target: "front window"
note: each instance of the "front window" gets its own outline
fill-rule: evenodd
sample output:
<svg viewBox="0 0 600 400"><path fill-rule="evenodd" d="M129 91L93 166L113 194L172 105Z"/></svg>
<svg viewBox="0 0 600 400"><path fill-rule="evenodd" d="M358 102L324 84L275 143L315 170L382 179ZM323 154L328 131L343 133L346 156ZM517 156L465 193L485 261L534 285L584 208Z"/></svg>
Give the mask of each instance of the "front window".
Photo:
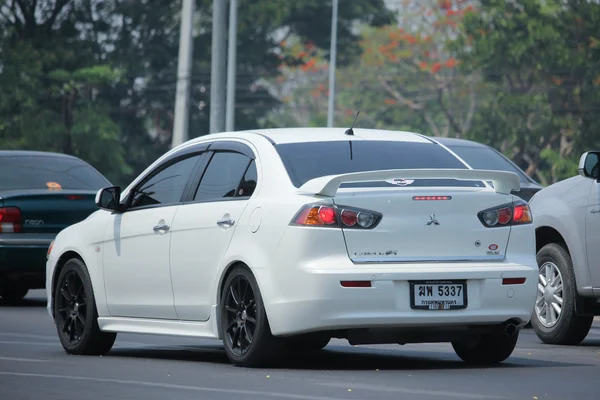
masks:
<svg viewBox="0 0 600 400"><path fill-rule="evenodd" d="M359 172L394 169L468 169L465 165L453 155L439 145L432 143L392 141L383 141L353 140L351 141L335 141L280 144L276 147L294 186L299 187L312 179L324 176ZM465 181L450 179L420 179L410 183L410 186L443 186L484 187L483 182ZM340 187L392 187L398 185L387 181L385 182L371 182L345 183ZM397 176L399 179L408 177Z"/></svg>

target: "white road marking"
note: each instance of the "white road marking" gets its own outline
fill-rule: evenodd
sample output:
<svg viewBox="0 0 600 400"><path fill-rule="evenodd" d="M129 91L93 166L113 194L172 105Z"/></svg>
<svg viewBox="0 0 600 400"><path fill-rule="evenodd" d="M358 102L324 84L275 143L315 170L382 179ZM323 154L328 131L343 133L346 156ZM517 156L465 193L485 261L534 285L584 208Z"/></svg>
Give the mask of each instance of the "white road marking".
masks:
<svg viewBox="0 0 600 400"><path fill-rule="evenodd" d="M432 396L441 396L446 398L450 397L464 399L502 399L507 397L483 395L484 394L466 393L442 390L420 389L414 389L399 387L395 387L379 385L362 384L358 383L332 382L326 382L322 383L315 383L318 385L340 388L349 388L355 390L362 390L384 392L392 392L408 394L412 394Z"/></svg>
<svg viewBox="0 0 600 400"><path fill-rule="evenodd" d="M0 341L0 344L19 344L24 345L45 346L51 346L53 347L61 344L58 343L44 342L38 342L18 341Z"/></svg>
<svg viewBox="0 0 600 400"><path fill-rule="evenodd" d="M55 340L57 336L43 335L38 335L22 333L2 332L0 332L0 336L10 337L25 338L43 339L50 340Z"/></svg>
<svg viewBox="0 0 600 400"><path fill-rule="evenodd" d="M37 362L41 363L48 362L51 360L44 360L32 359L22 358L4 357L0 356L0 360L12 361L21 362Z"/></svg>
<svg viewBox="0 0 600 400"><path fill-rule="evenodd" d="M79 376L44 374L26 373L8 372L0 371L0 375L9 376L68 380L75 380L108 383L113 383L127 385L132 385L185 390L200 392L208 392L247 395L303 400L344 400L344 398L292 394L272 392L260 391L255 391L244 389L231 389L204 387L152 382L123 380L106 378L99 378Z"/></svg>

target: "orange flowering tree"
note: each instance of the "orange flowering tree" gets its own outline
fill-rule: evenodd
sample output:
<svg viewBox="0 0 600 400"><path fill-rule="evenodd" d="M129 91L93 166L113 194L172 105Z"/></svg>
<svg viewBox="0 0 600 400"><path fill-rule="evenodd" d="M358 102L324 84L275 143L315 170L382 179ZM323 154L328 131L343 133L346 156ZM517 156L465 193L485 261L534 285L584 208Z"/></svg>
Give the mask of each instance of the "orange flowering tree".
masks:
<svg viewBox="0 0 600 400"><path fill-rule="evenodd" d="M336 125L350 124L357 111L361 111L357 125L365 127L385 127L395 129L410 129L437 136L460 136L469 129L475 108L475 94L476 74L463 75L458 69L460 61L448 50L447 42L457 37L463 16L473 8L470 0L404 0L397 24L380 27L363 27L361 45L362 54L352 64L338 69L336 76ZM305 124L309 122L323 126L327 112L328 90L328 62L324 53L315 50L307 43L285 43L285 53L307 58L303 66L286 68L278 84L281 91L278 96L286 106L285 116L293 119L287 123Z"/></svg>

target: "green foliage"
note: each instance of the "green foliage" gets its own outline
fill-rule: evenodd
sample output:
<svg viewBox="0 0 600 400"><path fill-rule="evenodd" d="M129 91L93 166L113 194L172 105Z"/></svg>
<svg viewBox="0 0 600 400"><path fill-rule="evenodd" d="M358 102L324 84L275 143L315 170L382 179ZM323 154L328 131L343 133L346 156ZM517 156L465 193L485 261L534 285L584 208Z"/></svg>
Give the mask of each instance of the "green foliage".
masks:
<svg viewBox="0 0 600 400"><path fill-rule="evenodd" d="M181 2L177 0L126 1L122 0L22 0L15 2L0 2L0 148L58 151L76 155L91 163L115 183L126 184L158 156L169 148L173 123ZM259 83L262 78L276 76L282 64L300 65L305 61L291 57L281 57L281 36L293 36L324 49L329 47L331 1L315 0L239 0L237 103L236 129L245 129L268 125L267 113L280 102ZM210 56L212 35L211 26L212 0L196 0L197 11L190 121L190 137L206 134L208 130ZM346 0L340 3L340 52L350 57L359 54L358 37L352 29L356 22L379 25L393 22L393 14L386 9L383 0L363 0L359 2Z"/></svg>

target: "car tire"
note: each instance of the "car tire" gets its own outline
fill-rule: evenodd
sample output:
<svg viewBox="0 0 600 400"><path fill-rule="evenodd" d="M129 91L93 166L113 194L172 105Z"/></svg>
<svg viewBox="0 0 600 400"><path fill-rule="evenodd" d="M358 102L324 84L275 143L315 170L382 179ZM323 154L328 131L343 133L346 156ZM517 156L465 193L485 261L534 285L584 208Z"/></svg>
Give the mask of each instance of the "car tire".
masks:
<svg viewBox="0 0 600 400"><path fill-rule="evenodd" d="M451 342L455 352L465 363L473 365L491 365L501 363L510 357L514 350L518 340L519 334L518 332L512 335L498 334L486 335L482 335L472 341L462 342Z"/></svg>
<svg viewBox="0 0 600 400"><path fill-rule="evenodd" d="M323 349L330 343L331 337L325 334L319 333L308 333L310 334L301 335L293 337L286 338L286 347L291 351L295 352L318 351Z"/></svg>
<svg viewBox="0 0 600 400"><path fill-rule="evenodd" d="M117 334L109 332L102 332L98 325L98 315L91 280L85 264L79 259L74 258L67 261L59 275L54 292L53 305L56 326L59 339L65 351L70 354L85 355L102 355L108 353L114 344Z"/></svg>
<svg viewBox="0 0 600 400"><path fill-rule="evenodd" d="M581 316L576 314L575 305L578 297L573 269L572 259L563 246L554 243L543 246L537 254L537 261L540 271L538 281L538 294L531 321L534 332L544 344L576 345L582 342L587 335L593 322L593 316ZM546 279L548 269L552 269L555 279L560 279L562 290L557 292L562 299L561 312L554 321L545 312L549 304L544 300L550 297L540 293L539 286L544 287L542 276ZM553 287L558 287L558 280ZM552 309L553 314L557 312Z"/></svg>
<svg viewBox="0 0 600 400"><path fill-rule="evenodd" d="M2 298L3 302L7 304L17 304L21 303L29 291L29 288L15 281L12 285L8 284L4 286L0 286L0 298Z"/></svg>
<svg viewBox="0 0 600 400"><path fill-rule="evenodd" d="M283 340L272 335L261 294L256 280L252 273L245 267L235 267L233 271L228 275L221 294L220 307L220 331L222 336L225 351L230 361L235 365L243 367L261 367L266 366L276 360L285 350Z"/></svg>

